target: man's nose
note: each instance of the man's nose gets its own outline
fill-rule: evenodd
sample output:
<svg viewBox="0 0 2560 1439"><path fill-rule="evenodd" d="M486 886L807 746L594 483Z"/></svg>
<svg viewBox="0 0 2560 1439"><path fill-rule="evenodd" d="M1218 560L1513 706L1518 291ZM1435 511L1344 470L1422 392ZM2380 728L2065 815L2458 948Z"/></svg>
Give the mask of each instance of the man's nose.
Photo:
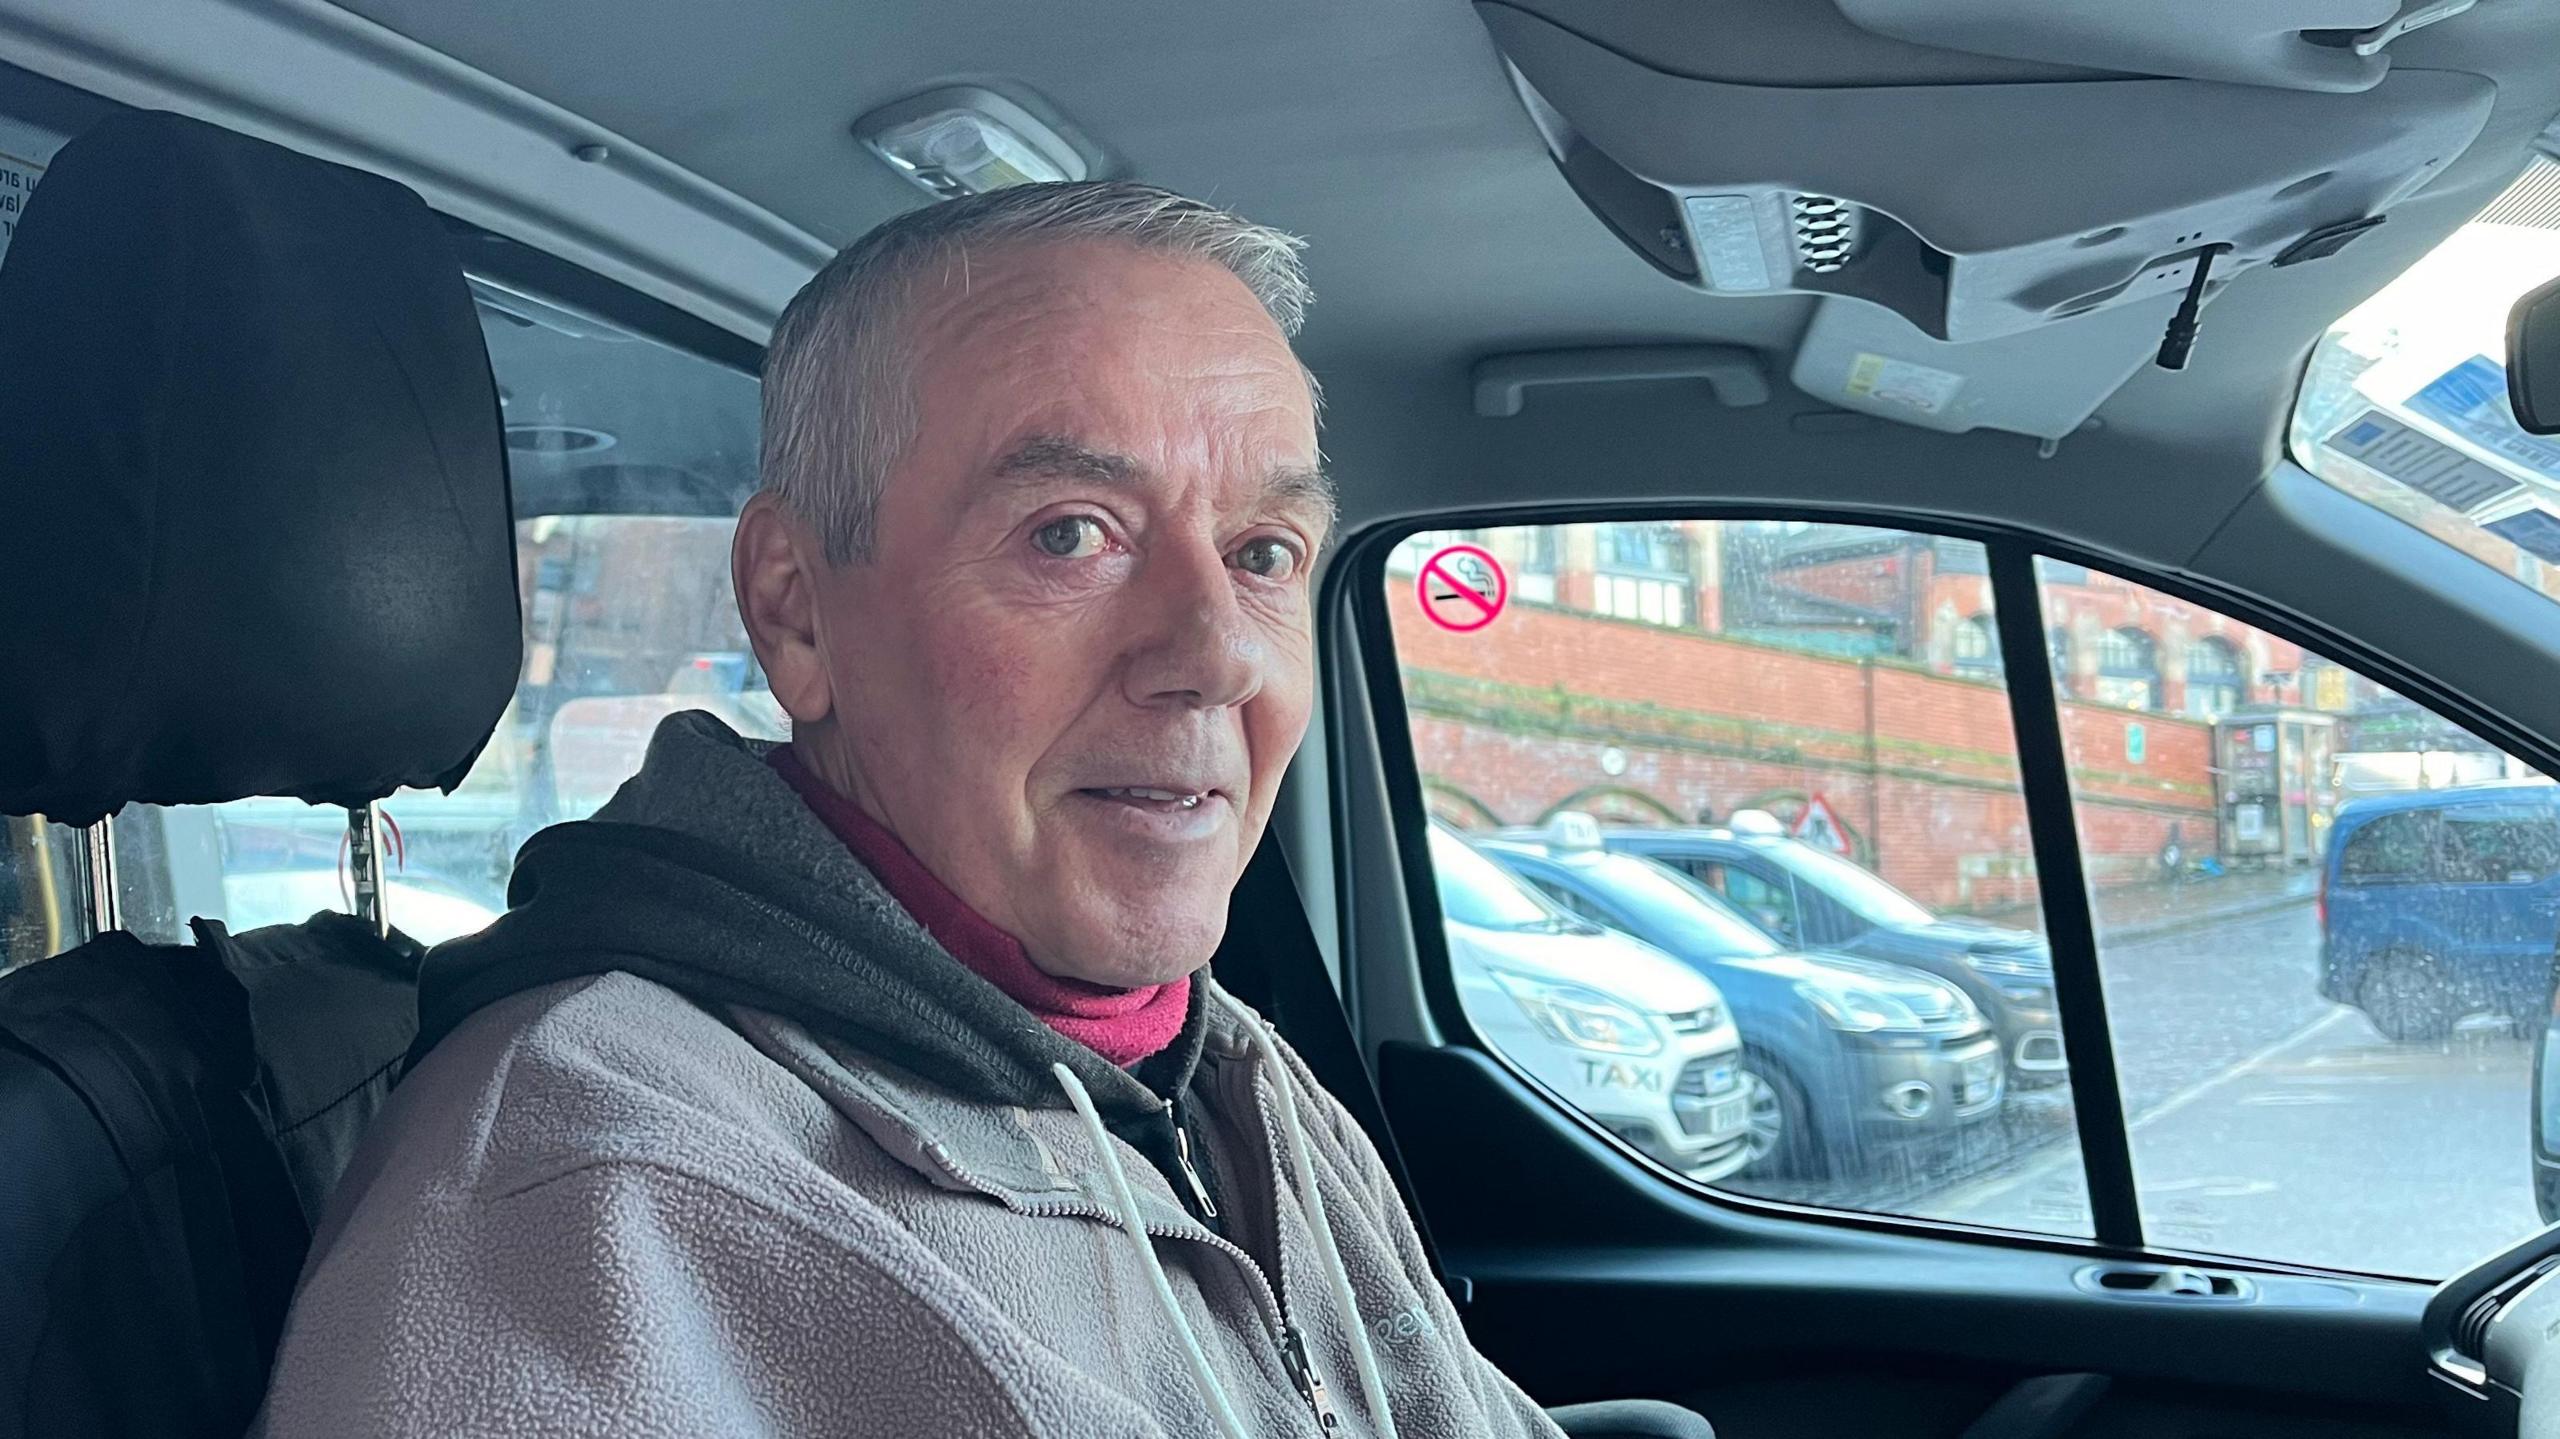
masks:
<svg viewBox="0 0 2560 1439"><path fill-rule="evenodd" d="M1127 670L1129 698L1141 706L1228 707L1244 704L1260 690L1268 657L1264 641L1245 613L1224 556L1208 545L1150 557L1145 583L1140 584L1132 633L1138 638Z"/></svg>

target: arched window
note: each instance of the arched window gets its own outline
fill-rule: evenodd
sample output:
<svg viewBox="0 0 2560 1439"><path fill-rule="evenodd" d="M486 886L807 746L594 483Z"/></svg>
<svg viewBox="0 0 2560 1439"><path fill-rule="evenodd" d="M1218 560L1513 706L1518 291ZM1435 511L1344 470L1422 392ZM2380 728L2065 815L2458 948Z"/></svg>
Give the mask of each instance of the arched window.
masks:
<svg viewBox="0 0 2560 1439"><path fill-rule="evenodd" d="M2149 710L2158 708L2159 676L2156 642L2144 630L2128 627L2109 631L2100 640L2099 671L2095 697L2099 702L2129 708Z"/></svg>
<svg viewBox="0 0 2560 1439"><path fill-rule="evenodd" d="M2234 645L2218 637L2206 637L2188 645L2185 658L2187 675L2184 710L2190 716L2210 720L2219 719L2237 710L2244 696L2240 653Z"/></svg>
<svg viewBox="0 0 2560 1439"><path fill-rule="evenodd" d="M1994 622L1987 613L1959 621L1954 628L1952 638L1952 657L1958 672L1978 674L1997 674L2000 670L2000 658Z"/></svg>
<svg viewBox="0 0 2560 1439"><path fill-rule="evenodd" d="M2055 689L2058 698L2075 698L2074 649L2069 629L2064 625L2052 625L2048 631L2048 646Z"/></svg>

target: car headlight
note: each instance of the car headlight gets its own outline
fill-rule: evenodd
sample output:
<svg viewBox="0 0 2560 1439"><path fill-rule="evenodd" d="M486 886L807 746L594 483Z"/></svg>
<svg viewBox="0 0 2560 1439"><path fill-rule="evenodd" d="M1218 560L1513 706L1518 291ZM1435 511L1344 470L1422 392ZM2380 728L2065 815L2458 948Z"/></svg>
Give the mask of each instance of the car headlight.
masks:
<svg viewBox="0 0 2560 1439"><path fill-rule="evenodd" d="M2042 1006L2049 1005L2054 1001L2053 985L2049 976L2040 978L2014 978L1995 975L1990 977L1990 982L2005 998L2019 1003Z"/></svg>
<svg viewBox="0 0 2560 1439"><path fill-rule="evenodd" d="M1575 985L1556 983L1502 970L1492 970L1492 977L1520 1006L1534 1023L1564 1044L1601 1052L1640 1056L1660 1053L1666 1045L1660 1030L1637 1010L1599 991Z"/></svg>
<svg viewBox="0 0 2560 1439"><path fill-rule="evenodd" d="M1978 1020L1978 1012L1963 994L1945 986L1937 986L1931 1013L1923 1013L1910 997L1860 983L1853 976L1802 980L1795 985L1796 992L1814 1006L1831 1026L1851 1033L1922 1032L1964 1027Z"/></svg>

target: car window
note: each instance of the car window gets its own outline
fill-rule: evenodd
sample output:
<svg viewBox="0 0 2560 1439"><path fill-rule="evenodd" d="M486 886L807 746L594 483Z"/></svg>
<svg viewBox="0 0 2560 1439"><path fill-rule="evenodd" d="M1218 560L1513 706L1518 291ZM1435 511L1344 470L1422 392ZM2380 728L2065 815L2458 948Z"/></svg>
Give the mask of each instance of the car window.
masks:
<svg viewBox="0 0 2560 1439"><path fill-rule="evenodd" d="M1774 883L1747 869L1727 864L1680 866L1764 931L1783 938L1800 933L1802 922L1792 884Z"/></svg>
<svg viewBox="0 0 2560 1439"><path fill-rule="evenodd" d="M2349 495L2407 522L2547 598L2560 593L2560 439L2529 436L2516 425L2507 396L2504 336L2509 309L2525 292L2560 274L2560 164L2538 157L2505 193L2387 286L2333 324L2316 347L2300 388L2289 431L2292 454L2305 469Z"/></svg>
<svg viewBox="0 0 2560 1439"><path fill-rule="evenodd" d="M387 907L396 926L428 943L475 931L504 910L514 852L538 828L592 814L636 768L657 721L684 709L704 709L751 736L781 737L785 721L752 658L729 594L728 544L736 510L755 486L757 387L754 377L514 288L479 278L472 283L500 394L514 497L525 656L516 691L488 744L454 792L403 790L381 802ZM237 931L351 906L344 811L289 800L257 798L204 807L129 806L113 820L120 922L148 939L178 941L190 916L215 917Z"/></svg>
<svg viewBox="0 0 2560 1439"><path fill-rule="evenodd" d="M2560 821L2550 809L2455 805L2443 811L2440 824L2440 873L2445 882L2463 884L2532 884L2551 876L2560 853Z"/></svg>
<svg viewBox="0 0 2560 1439"><path fill-rule="evenodd" d="M1760 957L1779 953L1779 946L1762 930L1728 908L1724 902L1687 877L1649 859L1623 855L1603 855L1570 865L1609 903L1650 932L1673 936L1696 953Z"/></svg>
<svg viewBox="0 0 2560 1439"><path fill-rule="evenodd" d="M1619 927L1624 921L1607 911L1591 898L1539 871L1531 871L1520 876L1537 893L1566 912L1594 924L1606 927Z"/></svg>
<svg viewBox="0 0 2560 1439"><path fill-rule="evenodd" d="M2349 831L2340 852L2338 871L2340 884L2393 884L2421 882L2431 877L2436 863L2436 815L2431 811L2385 814Z"/></svg>
<svg viewBox="0 0 2560 1439"><path fill-rule="evenodd" d="M1924 926L1935 921L1932 911L1865 868L1805 844L1770 846L1765 852L1807 884L1832 898L1871 924Z"/></svg>
<svg viewBox="0 0 2560 1439"><path fill-rule="evenodd" d="M0 971L56 953L81 941L89 931L83 833L36 817L0 816Z"/></svg>
<svg viewBox="0 0 2560 1439"><path fill-rule="evenodd" d="M1718 986L1747 1100L1747 1149L1736 1159L1709 1119L1671 1146L1675 1168L1726 1190L1842 1209L1962 1220L1976 1215L1985 1189L2021 1167L2078 1150L2005 685L1969 624L1994 622L1986 554L1978 543L1886 529L1755 520L1657 520L1425 532L1387 555L1383 588L1423 800L1438 824L1505 837L1484 853L1642 940L1641 952ZM1702 863L1674 842L1686 830L1705 844L1743 814L1826 856L1805 868L1880 913L1963 916L1973 929L1911 941L1858 935L1859 953L1772 940L1751 921L1794 906L1793 896L1726 863L1722 896L1684 876ZM1624 1091L1553 1090L1620 1134L1662 1128ZM1501 962L1542 961L1591 979L1586 938L1522 936ZM2003 1219L2022 1230L2086 1236L2091 1222L2084 1203ZM1487 955L1473 931L1450 925L1448 958L1462 998ZM1645 965L1618 958L1621 1004L1645 1007ZM1466 1012L1492 1048L1520 1061L1519 1049L1485 1027L1502 1006L1470 1004ZM1614 852L1639 834L1663 864Z"/></svg>
<svg viewBox="0 0 2560 1439"><path fill-rule="evenodd" d="M1494 930L1533 930L1555 927L1558 913L1521 881L1508 874L1461 841L1434 830L1429 846L1439 899L1447 922Z"/></svg>
<svg viewBox="0 0 2560 1439"><path fill-rule="evenodd" d="M2548 790L2530 770L2442 717L2314 651L2204 606L2103 573L2046 566L2041 591L2048 621L2080 632L2137 626L2161 638L2162 674L2138 706L2070 662L2056 668L2069 773L2143 1235L2154 1247L2437 1279L2539 1227L2520 1115L2527 1113L2532 1055L2518 1032L2547 1015L2560 905L2537 883L2556 858ZM2086 1190L2074 1167L2057 1162L2011 1174L1978 1213L2015 1224ZM2210 636L2242 659L2237 696L2217 696L2215 719L2196 718L2180 659ZM2208 685L2235 683L2214 667Z"/></svg>

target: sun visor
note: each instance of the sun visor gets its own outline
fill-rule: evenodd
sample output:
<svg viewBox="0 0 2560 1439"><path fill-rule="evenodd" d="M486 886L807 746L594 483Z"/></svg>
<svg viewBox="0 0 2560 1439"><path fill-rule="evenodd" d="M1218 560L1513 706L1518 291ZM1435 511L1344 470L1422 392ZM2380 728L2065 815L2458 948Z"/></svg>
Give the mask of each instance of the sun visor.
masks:
<svg viewBox="0 0 2560 1439"><path fill-rule="evenodd" d="M2496 93L2478 74L2394 68L2351 94L2138 76L1987 84L1792 85L1695 78L1634 59L1607 42L1512 4L1480 3L1479 12L1509 63L1522 98L1575 191L1626 244L1669 278L1720 295L1812 294L1880 305L1932 341L1975 344L2076 317L2176 305L2207 265L2196 303L2245 270L2329 254L2456 159L2482 130ZM1572 0L1537 0L1540 7L1571 19Z"/></svg>

